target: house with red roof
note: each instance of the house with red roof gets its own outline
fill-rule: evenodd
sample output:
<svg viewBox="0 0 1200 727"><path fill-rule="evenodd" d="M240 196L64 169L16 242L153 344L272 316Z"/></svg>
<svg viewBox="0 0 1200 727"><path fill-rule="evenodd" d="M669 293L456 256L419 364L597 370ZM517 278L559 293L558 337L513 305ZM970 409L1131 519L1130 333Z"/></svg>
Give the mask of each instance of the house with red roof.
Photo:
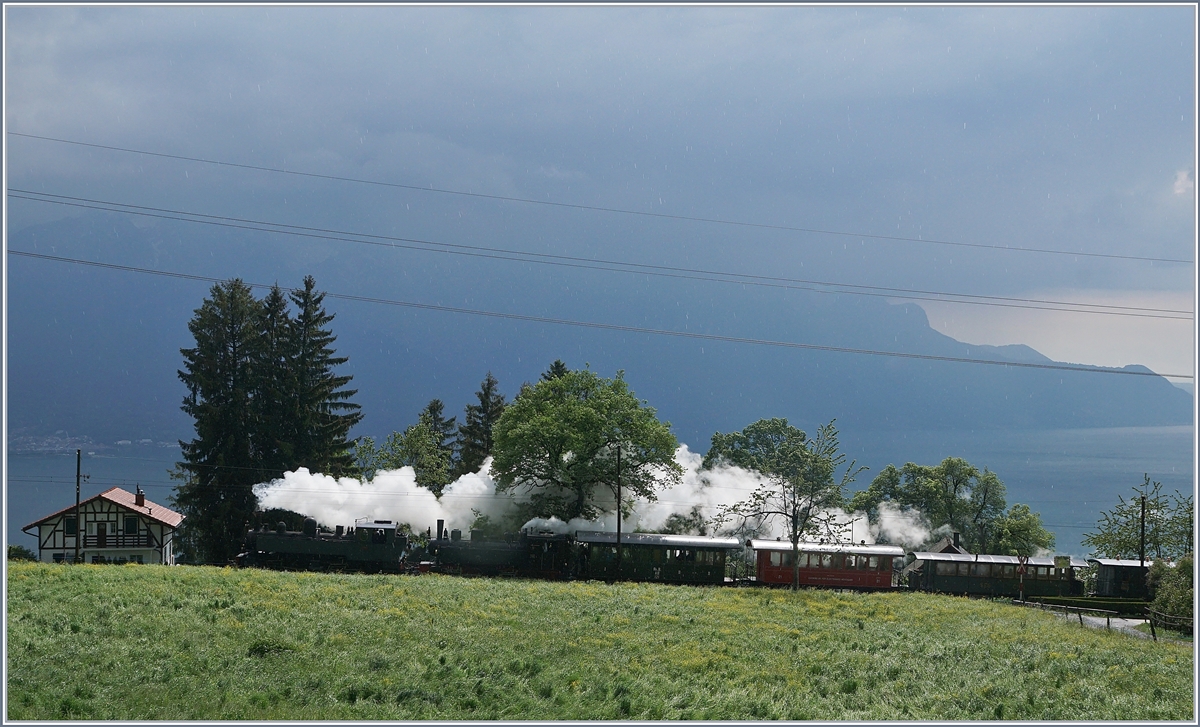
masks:
<svg viewBox="0 0 1200 727"><path fill-rule="evenodd" d="M74 504L53 513L22 528L24 532L37 535L39 545L38 558L44 562L74 562L77 550L82 563L149 563L173 565L175 561L173 547L175 534L184 516L166 507L147 500L139 487L134 494L118 487L114 487L79 503L78 510Z"/></svg>

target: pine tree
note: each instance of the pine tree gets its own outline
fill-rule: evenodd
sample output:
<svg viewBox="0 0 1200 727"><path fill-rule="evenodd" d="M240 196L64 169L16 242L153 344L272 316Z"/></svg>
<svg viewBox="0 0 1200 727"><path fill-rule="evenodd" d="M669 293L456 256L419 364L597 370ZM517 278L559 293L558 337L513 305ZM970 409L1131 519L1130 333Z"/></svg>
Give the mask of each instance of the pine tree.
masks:
<svg viewBox="0 0 1200 727"><path fill-rule="evenodd" d="M197 346L181 350L185 368L177 373L188 390L181 408L194 419L196 436L191 442L180 442L183 460L172 475L184 483L177 486L172 502L185 517L180 534L181 550L196 562L225 563L232 559L242 541L242 527L251 520L257 503L252 487L263 479L255 451L252 413L253 361L260 304L241 280L236 279L214 286L188 325Z"/></svg>
<svg viewBox="0 0 1200 727"><path fill-rule="evenodd" d="M427 418L432 429L438 437L438 447L449 456L453 453L457 417L451 417L447 420L444 416L444 403L438 399L432 399L418 416Z"/></svg>
<svg viewBox="0 0 1200 727"><path fill-rule="evenodd" d="M254 425L254 453L271 480L296 467L296 428L288 404L295 399L296 379L295 372L296 362L291 339L292 320L287 307L287 298L276 285L268 294L259 308L256 324L258 334L252 353L253 380L251 408Z"/></svg>
<svg viewBox="0 0 1200 727"><path fill-rule="evenodd" d="M570 371L564 362L557 358L551 365L548 370L541 375L541 381L547 381L562 377Z"/></svg>
<svg viewBox="0 0 1200 727"><path fill-rule="evenodd" d="M491 452L493 443L492 428L499 419L505 408L505 397L497 391L498 383L489 370L476 395L479 403L466 406L465 411L465 421L458 429L456 448L459 457L451 477L456 478L464 474L477 472Z"/></svg>
<svg viewBox="0 0 1200 727"><path fill-rule="evenodd" d="M343 388L352 381L352 376L335 376L333 369L347 361L347 357L337 357L332 346L336 338L326 326L333 320L334 315L326 313L322 305L324 294L316 291L313 276L305 276L304 289L292 292L291 299L298 309L290 327L290 346L294 361L294 395L289 404L295 427L293 439L295 465L307 467L311 471L337 476L355 473L356 468L351 450L353 442L347 439L348 432L362 417L359 405L348 400L358 391Z"/></svg>

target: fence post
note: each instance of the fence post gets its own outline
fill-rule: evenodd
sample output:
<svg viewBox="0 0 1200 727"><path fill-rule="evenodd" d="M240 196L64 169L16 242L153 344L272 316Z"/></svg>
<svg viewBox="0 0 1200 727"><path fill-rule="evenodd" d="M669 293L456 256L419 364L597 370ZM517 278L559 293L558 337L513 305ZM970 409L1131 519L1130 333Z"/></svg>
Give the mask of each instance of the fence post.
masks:
<svg viewBox="0 0 1200 727"><path fill-rule="evenodd" d="M1149 624L1150 624L1152 635L1153 640L1157 641L1155 628L1153 611L1148 611L1147 615Z"/></svg>
<svg viewBox="0 0 1200 727"><path fill-rule="evenodd" d="M1085 625L1084 624L1082 611L1077 611L1077 612L1081 626Z"/></svg>

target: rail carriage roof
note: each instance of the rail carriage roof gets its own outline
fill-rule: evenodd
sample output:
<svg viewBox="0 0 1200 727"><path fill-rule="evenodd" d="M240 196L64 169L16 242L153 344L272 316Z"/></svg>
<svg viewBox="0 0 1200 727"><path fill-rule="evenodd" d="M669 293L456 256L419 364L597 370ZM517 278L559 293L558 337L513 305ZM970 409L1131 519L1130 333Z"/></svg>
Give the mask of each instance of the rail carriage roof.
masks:
<svg viewBox="0 0 1200 727"><path fill-rule="evenodd" d="M1019 565L1019 559L1015 556L1007 556L1001 555L919 552L910 552L919 561L932 561L973 562L1012 565ZM1054 557L1028 557L1027 566L1055 566ZM1086 567L1087 563L1082 559L1071 557L1070 562L1072 567Z"/></svg>
<svg viewBox="0 0 1200 727"><path fill-rule="evenodd" d="M643 533L622 533L621 539L622 545L642 545L668 547L735 549L741 547L741 543L735 538L715 538L699 536ZM600 544L616 544L616 532L594 531L578 531L575 536L576 542Z"/></svg>
<svg viewBox="0 0 1200 727"><path fill-rule="evenodd" d="M1144 563L1137 559L1120 559L1098 558L1089 558L1086 563L1096 563L1101 566L1118 567L1149 567L1155 560L1148 557Z"/></svg>
<svg viewBox="0 0 1200 727"><path fill-rule="evenodd" d="M839 553L861 555L875 555L900 557L904 555L904 550L898 546L877 544L833 544L801 542L798 549L802 552ZM762 540L752 540L747 542L751 549L770 551L792 551L791 541Z"/></svg>

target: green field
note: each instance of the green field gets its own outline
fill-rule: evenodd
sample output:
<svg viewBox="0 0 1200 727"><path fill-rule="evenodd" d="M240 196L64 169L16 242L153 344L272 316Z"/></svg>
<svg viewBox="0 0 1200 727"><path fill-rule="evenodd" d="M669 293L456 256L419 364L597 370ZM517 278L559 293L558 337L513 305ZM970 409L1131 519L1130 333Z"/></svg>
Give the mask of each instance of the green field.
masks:
<svg viewBox="0 0 1200 727"><path fill-rule="evenodd" d="M195 567L8 564L8 719L201 719L819 719L823 720L954 719L1192 720L1192 645L1150 641L1075 625L1050 614L993 602L909 593L867 594L600 583L284 573Z"/></svg>

